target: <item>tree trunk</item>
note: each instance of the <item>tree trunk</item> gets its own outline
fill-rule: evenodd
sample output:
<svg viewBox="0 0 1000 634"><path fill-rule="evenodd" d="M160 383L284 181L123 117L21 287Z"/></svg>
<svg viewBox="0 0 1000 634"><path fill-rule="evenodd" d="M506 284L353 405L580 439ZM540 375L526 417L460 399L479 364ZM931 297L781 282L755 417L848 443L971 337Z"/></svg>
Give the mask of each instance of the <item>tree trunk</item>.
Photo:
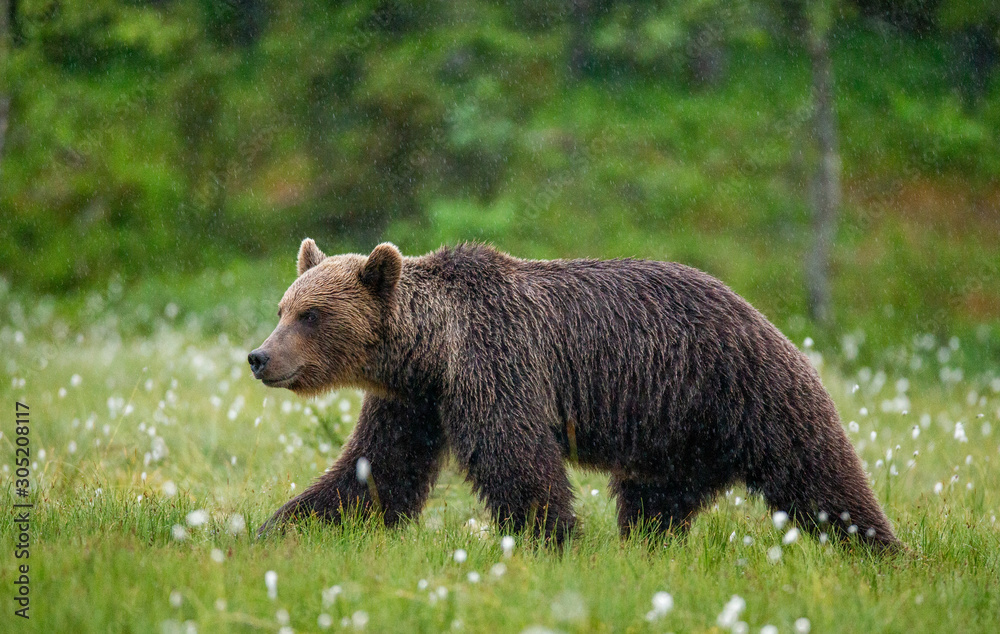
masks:
<svg viewBox="0 0 1000 634"><path fill-rule="evenodd" d="M687 59L689 75L695 86L712 88L720 85L725 78L728 64L728 53L721 36L722 28L720 24L712 22L706 22L694 28L694 35L687 46Z"/></svg>
<svg viewBox="0 0 1000 634"><path fill-rule="evenodd" d="M807 263L808 305L810 316L820 323L830 323L832 312L829 273L830 252L835 232L838 210L840 203L840 183L841 163L838 149L836 120L834 106L833 74L829 48L829 25L818 25L815 20L809 27L808 44L812 70L814 109L814 133L818 154L818 161L812 184L811 200L813 227L813 242Z"/></svg>
<svg viewBox="0 0 1000 634"><path fill-rule="evenodd" d="M2 164L6 131L7 133L8 123L10 99L6 94L0 94L0 174L2 174Z"/></svg>
<svg viewBox="0 0 1000 634"><path fill-rule="evenodd" d="M11 20L15 5L13 0L0 0L0 54L5 60L9 56L12 45ZM2 174L2 163L6 132L7 133L10 102L10 98L0 85L0 174Z"/></svg>
<svg viewBox="0 0 1000 634"><path fill-rule="evenodd" d="M589 56L589 37L591 4L589 0L570 0L570 14L569 18L570 26L568 65L569 73L572 78L578 80L584 76Z"/></svg>

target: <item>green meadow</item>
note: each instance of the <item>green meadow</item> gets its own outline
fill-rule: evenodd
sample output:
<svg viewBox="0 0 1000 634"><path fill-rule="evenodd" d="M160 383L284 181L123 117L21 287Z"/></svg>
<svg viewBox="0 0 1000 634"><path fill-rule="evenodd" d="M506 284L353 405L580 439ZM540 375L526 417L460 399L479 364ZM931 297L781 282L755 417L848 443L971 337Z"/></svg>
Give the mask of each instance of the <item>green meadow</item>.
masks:
<svg viewBox="0 0 1000 634"><path fill-rule="evenodd" d="M30 621L12 617L13 556L0 569L5 596L2 620L20 631L56 632L445 631L731 631L756 632L769 625L781 632L882 631L892 632L993 631L1000 608L1000 469L1000 378L971 364L978 341L922 335L871 366L850 361L865 352L863 340L821 351L797 339L818 366L893 524L911 552L886 558L820 541L776 525L765 506L739 487L718 498L685 538L658 544L642 534L621 542L603 474L572 470L582 530L559 553L522 534L507 544L454 466L446 468L420 520L395 531L358 519L341 528L307 522L278 537L256 540L255 527L332 462L355 421L362 394L343 390L309 400L259 385L248 372L245 353L267 335L281 285L261 284L237 267L217 288L198 278L188 281L190 306L135 303L113 285L74 304L50 300L29 304L7 291L0 301L7 321L0 331L7 377L0 389L11 422L17 401L29 405L31 466ZM12 456L16 442L13 424L4 424L0 494L5 509L17 502ZM13 551L16 533L11 512L0 515L5 550Z"/></svg>

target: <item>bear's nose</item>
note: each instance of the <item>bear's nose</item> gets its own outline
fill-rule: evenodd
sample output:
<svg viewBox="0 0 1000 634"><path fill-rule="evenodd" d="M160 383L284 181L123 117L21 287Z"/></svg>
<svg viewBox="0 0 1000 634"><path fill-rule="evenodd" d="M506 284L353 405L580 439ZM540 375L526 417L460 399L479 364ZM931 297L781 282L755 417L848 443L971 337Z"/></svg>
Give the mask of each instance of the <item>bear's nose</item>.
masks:
<svg viewBox="0 0 1000 634"><path fill-rule="evenodd" d="M268 363L270 357L267 353L259 349L258 349L251 352L248 356L248 361L251 367L253 373L258 379L260 373Z"/></svg>

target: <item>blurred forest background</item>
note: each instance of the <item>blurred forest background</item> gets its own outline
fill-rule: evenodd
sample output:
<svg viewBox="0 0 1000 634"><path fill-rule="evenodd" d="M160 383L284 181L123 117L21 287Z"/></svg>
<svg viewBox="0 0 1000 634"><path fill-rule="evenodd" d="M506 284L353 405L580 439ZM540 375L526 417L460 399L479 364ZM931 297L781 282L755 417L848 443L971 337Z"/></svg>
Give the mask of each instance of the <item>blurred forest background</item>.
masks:
<svg viewBox="0 0 1000 634"><path fill-rule="evenodd" d="M993 0L688 0L633 2L623 0L359 2L244 0L0 0L0 276L21 293L73 297L107 287L163 304L179 293L173 280L220 278L290 280L295 248L303 236L314 236L327 253L366 250L388 238L410 255L462 240L483 240L523 257L644 257L679 261L707 270L731 285L794 335L812 324L816 331L909 345L914 334L973 336L978 354L1000 356L1000 4ZM815 305L828 276L829 307Z"/></svg>

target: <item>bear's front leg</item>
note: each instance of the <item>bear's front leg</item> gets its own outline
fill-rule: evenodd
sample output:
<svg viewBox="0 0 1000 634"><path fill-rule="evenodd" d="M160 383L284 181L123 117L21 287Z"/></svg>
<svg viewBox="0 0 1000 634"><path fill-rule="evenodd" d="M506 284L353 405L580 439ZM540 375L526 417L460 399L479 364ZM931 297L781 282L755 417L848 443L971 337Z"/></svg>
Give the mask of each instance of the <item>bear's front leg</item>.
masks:
<svg viewBox="0 0 1000 634"><path fill-rule="evenodd" d="M460 407L454 414L459 419L452 421L462 429L453 429L449 436L455 456L464 467L473 486L490 511L498 526L506 525L518 532L527 528L544 532L546 538L560 544L573 530L575 519L572 506L573 498L561 450L552 431L538 420L517 416L512 409L491 408L493 415L482 412L481 416Z"/></svg>
<svg viewBox="0 0 1000 634"><path fill-rule="evenodd" d="M258 531L258 535L264 535L284 525L288 520L312 515L339 524L344 513L356 509L363 513L380 512L387 526L392 526L402 519L419 513L438 474L445 441L437 411L430 403L388 399L370 395L365 396L358 422L336 463L304 492L281 507Z"/></svg>

